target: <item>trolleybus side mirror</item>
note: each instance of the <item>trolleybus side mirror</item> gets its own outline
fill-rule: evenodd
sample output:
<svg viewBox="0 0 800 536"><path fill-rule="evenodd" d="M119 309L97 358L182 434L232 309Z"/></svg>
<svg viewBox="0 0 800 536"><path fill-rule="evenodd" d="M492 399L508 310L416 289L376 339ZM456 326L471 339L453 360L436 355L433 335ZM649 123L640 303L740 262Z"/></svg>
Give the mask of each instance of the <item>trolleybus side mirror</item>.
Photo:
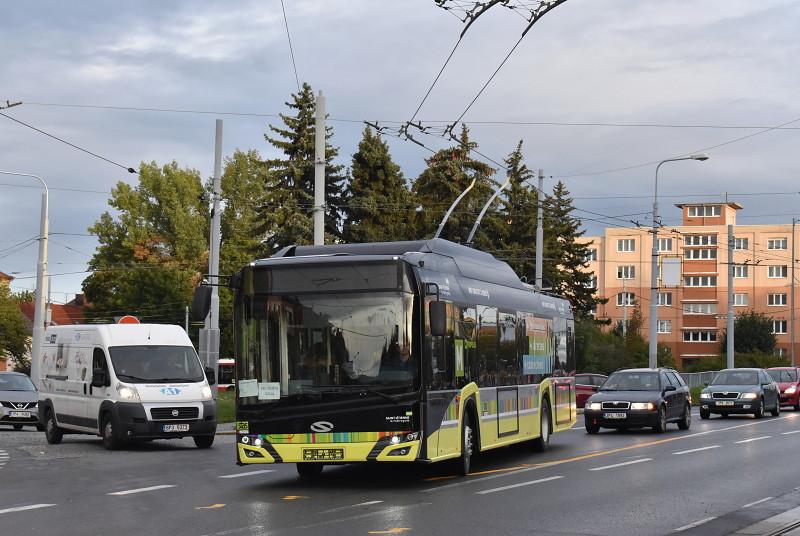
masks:
<svg viewBox="0 0 800 536"><path fill-rule="evenodd" d="M216 383L216 375L215 370L211 367L205 367L205 374L209 385L215 385Z"/></svg>
<svg viewBox="0 0 800 536"><path fill-rule="evenodd" d="M432 301L429 305L431 336L446 336L446 326L447 306L446 302L440 301Z"/></svg>
<svg viewBox="0 0 800 536"><path fill-rule="evenodd" d="M437 283L425 283L425 295L435 295L439 300L439 288Z"/></svg>
<svg viewBox="0 0 800 536"><path fill-rule="evenodd" d="M212 287L203 285L196 287L194 292L191 311L193 319L196 321L204 320L207 316L210 310L211 303Z"/></svg>

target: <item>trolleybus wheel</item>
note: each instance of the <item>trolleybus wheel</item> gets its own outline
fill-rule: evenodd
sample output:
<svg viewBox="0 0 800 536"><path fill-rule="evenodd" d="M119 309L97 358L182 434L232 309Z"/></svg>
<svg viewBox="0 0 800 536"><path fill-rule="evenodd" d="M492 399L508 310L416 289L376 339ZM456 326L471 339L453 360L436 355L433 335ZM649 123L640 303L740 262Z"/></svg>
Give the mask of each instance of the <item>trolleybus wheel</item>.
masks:
<svg viewBox="0 0 800 536"><path fill-rule="evenodd" d="M545 398L541 404L540 421L540 433L539 437L533 440L533 449L538 452L545 452L548 448L552 429L551 426L551 414L549 401Z"/></svg>
<svg viewBox="0 0 800 536"><path fill-rule="evenodd" d="M298 474L301 479L312 479L318 477L322 473L323 467L322 463L311 462L297 463L296 465Z"/></svg>
<svg viewBox="0 0 800 536"><path fill-rule="evenodd" d="M458 460L458 470L460 475L465 476L470 473L471 459L475 446L475 433L472 427L473 421L468 412L464 417L462 424L461 438L462 436L461 453L460 457Z"/></svg>

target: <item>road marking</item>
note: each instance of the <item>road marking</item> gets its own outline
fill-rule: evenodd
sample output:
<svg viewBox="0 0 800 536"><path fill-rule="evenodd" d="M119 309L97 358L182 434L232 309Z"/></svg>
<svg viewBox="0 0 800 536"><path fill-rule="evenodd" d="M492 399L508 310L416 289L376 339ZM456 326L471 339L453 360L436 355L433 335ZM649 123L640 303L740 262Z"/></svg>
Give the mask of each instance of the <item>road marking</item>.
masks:
<svg viewBox="0 0 800 536"><path fill-rule="evenodd" d="M781 435L789 435L793 434L800 433L800 430L793 430L795 431L790 431L781 433Z"/></svg>
<svg viewBox="0 0 800 536"><path fill-rule="evenodd" d="M712 517L706 518L683 526L678 528L674 529L674 532L679 532L694 528L701 525L711 521L717 518L717 515Z"/></svg>
<svg viewBox="0 0 800 536"><path fill-rule="evenodd" d="M412 529L405 527L397 527L386 530L378 531L369 531L368 534L397 534L409 531Z"/></svg>
<svg viewBox="0 0 800 536"><path fill-rule="evenodd" d="M774 498L775 497L770 496L747 504L742 506L742 508L748 508L762 503L770 500Z"/></svg>
<svg viewBox="0 0 800 536"><path fill-rule="evenodd" d="M288 501L292 501L300 499L305 499L310 498L307 496L288 495L283 497L283 500Z"/></svg>
<svg viewBox="0 0 800 536"><path fill-rule="evenodd" d="M226 506L226 504L219 503L208 506L200 507L195 507L196 510L211 509L218 509L222 508Z"/></svg>
<svg viewBox="0 0 800 536"><path fill-rule="evenodd" d="M158 485L149 487L134 489L121 491L109 493L106 495L117 496L121 496L139 493L158 490L163 489L176 487L176 485Z"/></svg>
<svg viewBox="0 0 800 536"><path fill-rule="evenodd" d="M0 510L0 514L11 513L15 512L24 511L48 507L57 506L54 504L36 504L32 505L18 507L10 508Z"/></svg>
<svg viewBox="0 0 800 536"><path fill-rule="evenodd" d="M503 472L512 471L526 467L526 465L513 466L515 467L498 469L482 471L480 472L472 472L467 475L469 476L478 476L488 474L498 473Z"/></svg>
<svg viewBox="0 0 800 536"><path fill-rule="evenodd" d="M740 444L752 442L769 438L772 436L761 436L759 437L751 438L733 442L736 444Z"/></svg>
<svg viewBox="0 0 800 536"><path fill-rule="evenodd" d="M649 461L652 461L652 458L643 458L610 465L592 468L588 469L591 471L599 471L606 470L629 465L636 464Z"/></svg>
<svg viewBox="0 0 800 536"><path fill-rule="evenodd" d="M476 494L481 494L481 495L498 492L525 486L532 485L564 478L563 476L554 476L552 477L544 478L536 480L523 482L491 489L476 492Z"/></svg>
<svg viewBox="0 0 800 536"><path fill-rule="evenodd" d="M234 474L224 475L219 476L218 478L222 478L227 479L242 477L255 475L269 473L274 472L274 470L257 470L259 471L254 471Z"/></svg>
<svg viewBox="0 0 800 536"><path fill-rule="evenodd" d="M372 500L374 501L369 501L352 505L334 508L320 512L322 514L332 513L348 509L356 508L366 506L383 503L383 500Z"/></svg>
<svg viewBox="0 0 800 536"><path fill-rule="evenodd" d="M679 455L692 453L713 449L718 448L721 446L719 445L711 445L713 446L709 446L697 448L686 450L674 452L671 454L675 455Z"/></svg>

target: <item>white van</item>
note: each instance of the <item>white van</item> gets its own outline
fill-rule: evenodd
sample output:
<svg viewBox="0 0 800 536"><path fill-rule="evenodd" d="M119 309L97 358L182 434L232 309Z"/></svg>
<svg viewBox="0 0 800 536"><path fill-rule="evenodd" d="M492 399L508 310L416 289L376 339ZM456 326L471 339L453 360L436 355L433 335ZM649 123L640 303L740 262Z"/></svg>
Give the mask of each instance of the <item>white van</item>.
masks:
<svg viewBox="0 0 800 536"><path fill-rule="evenodd" d="M47 328L39 365L39 417L49 443L58 444L64 433L84 433L101 435L105 448L116 449L128 440L192 437L198 448L211 448L216 430L216 413L210 385L215 384L212 369L204 370L188 336L181 327L173 325L143 324L110 324L58 326Z"/></svg>

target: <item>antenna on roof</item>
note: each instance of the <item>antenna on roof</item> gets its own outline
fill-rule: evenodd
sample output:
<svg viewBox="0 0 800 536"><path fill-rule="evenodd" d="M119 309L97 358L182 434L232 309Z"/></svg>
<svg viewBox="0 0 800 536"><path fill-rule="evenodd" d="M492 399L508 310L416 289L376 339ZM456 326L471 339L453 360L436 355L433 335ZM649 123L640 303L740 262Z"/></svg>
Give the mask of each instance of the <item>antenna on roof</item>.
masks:
<svg viewBox="0 0 800 536"><path fill-rule="evenodd" d="M455 207L459 204L462 199L474 186L476 182L476 179L473 179L469 186L460 194L452 204L444 216L433 238L435 239L439 238L444 226Z"/></svg>
<svg viewBox="0 0 800 536"><path fill-rule="evenodd" d="M489 207L502 191L504 189L510 184L511 178L510 176L506 181L497 188L494 193L483 207L476 220L467 239L466 245L471 246L474 236L485 214Z"/></svg>

